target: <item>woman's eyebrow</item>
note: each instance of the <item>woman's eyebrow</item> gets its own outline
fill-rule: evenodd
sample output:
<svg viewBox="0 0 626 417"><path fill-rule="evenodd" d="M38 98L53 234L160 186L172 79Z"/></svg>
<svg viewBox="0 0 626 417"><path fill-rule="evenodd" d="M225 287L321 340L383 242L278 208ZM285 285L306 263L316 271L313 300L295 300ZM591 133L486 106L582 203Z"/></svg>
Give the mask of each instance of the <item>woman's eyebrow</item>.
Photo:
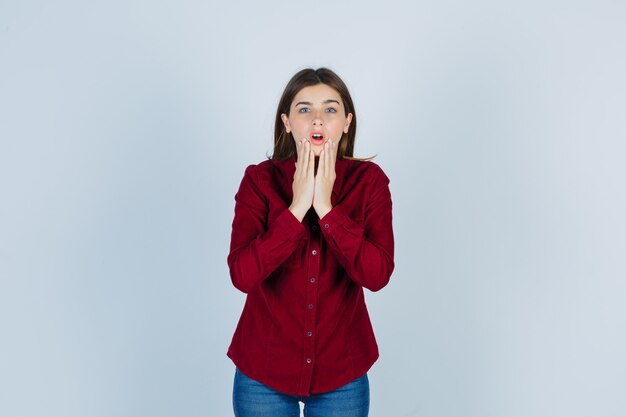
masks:
<svg viewBox="0 0 626 417"><path fill-rule="evenodd" d="M327 99L323 101L322 104L326 104L333 103L339 104L339 101L338 101L334 99ZM312 105L312 103L307 101L298 101L300 102L296 103L294 107L300 105Z"/></svg>

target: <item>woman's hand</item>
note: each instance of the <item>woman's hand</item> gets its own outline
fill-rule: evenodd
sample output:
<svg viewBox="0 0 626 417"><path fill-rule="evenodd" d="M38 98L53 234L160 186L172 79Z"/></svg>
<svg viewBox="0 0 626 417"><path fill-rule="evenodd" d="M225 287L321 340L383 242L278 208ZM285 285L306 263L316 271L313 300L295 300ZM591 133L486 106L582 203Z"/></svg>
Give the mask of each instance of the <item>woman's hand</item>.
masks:
<svg viewBox="0 0 626 417"><path fill-rule="evenodd" d="M331 198L332 191L336 176L335 165L337 153L337 142L329 140L324 145L323 149L320 153L317 174L315 177L315 190L313 198L313 206L320 219L323 217L332 209Z"/></svg>
<svg viewBox="0 0 626 417"><path fill-rule="evenodd" d="M314 153L310 148L310 143L306 138L296 142L297 154L296 168L292 187L293 193L293 198L292 203L289 209L296 218L301 222L313 203L315 180L314 168L315 166Z"/></svg>

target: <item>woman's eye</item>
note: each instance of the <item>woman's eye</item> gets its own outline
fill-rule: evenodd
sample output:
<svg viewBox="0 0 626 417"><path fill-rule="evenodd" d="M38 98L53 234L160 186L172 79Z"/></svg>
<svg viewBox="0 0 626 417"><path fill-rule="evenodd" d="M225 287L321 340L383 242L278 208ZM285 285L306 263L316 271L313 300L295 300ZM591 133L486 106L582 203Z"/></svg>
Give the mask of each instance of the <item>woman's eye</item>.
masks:
<svg viewBox="0 0 626 417"><path fill-rule="evenodd" d="M310 112L310 109L305 107L301 107L303 108L300 108L298 112L301 113L306 113Z"/></svg>
<svg viewBox="0 0 626 417"><path fill-rule="evenodd" d="M334 108L329 108L325 110L329 113L335 113L338 111Z"/></svg>

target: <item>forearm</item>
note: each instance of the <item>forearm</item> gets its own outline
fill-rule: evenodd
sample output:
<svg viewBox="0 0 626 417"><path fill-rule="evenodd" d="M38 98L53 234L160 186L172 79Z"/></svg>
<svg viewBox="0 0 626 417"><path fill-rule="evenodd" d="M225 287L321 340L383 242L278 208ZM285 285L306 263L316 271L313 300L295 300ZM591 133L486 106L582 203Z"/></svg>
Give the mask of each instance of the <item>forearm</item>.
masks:
<svg viewBox="0 0 626 417"><path fill-rule="evenodd" d="M393 235L390 209L388 217L376 219L376 223L368 227L369 231L352 220L342 211L340 206L336 206L325 216L319 222L324 237L329 247L350 278L360 285L372 291L377 291L383 288L388 283L394 267L393 252Z"/></svg>
<svg viewBox="0 0 626 417"><path fill-rule="evenodd" d="M253 230L248 230L244 227L233 228L233 235L231 241L231 249L227 260L233 285L241 291L247 293L277 269L294 251L304 236L304 227L293 215L289 210L285 210L269 227L266 232L259 231L255 234ZM241 225L246 219L236 217L234 223Z"/></svg>

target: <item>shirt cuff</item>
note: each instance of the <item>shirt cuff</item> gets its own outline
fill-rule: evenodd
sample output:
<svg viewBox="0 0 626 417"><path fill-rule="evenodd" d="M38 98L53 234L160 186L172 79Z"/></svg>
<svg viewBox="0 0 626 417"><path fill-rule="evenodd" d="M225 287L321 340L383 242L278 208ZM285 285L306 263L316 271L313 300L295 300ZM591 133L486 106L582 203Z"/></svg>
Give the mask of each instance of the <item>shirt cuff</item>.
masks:
<svg viewBox="0 0 626 417"><path fill-rule="evenodd" d="M283 213L278 216L275 221L278 226L282 229L287 237L291 240L296 240L305 238L305 227L293 214L289 209L285 209Z"/></svg>
<svg viewBox="0 0 626 417"><path fill-rule="evenodd" d="M345 223L348 219L340 205L335 205L326 215L318 220L319 225L322 232L331 232L332 230Z"/></svg>

